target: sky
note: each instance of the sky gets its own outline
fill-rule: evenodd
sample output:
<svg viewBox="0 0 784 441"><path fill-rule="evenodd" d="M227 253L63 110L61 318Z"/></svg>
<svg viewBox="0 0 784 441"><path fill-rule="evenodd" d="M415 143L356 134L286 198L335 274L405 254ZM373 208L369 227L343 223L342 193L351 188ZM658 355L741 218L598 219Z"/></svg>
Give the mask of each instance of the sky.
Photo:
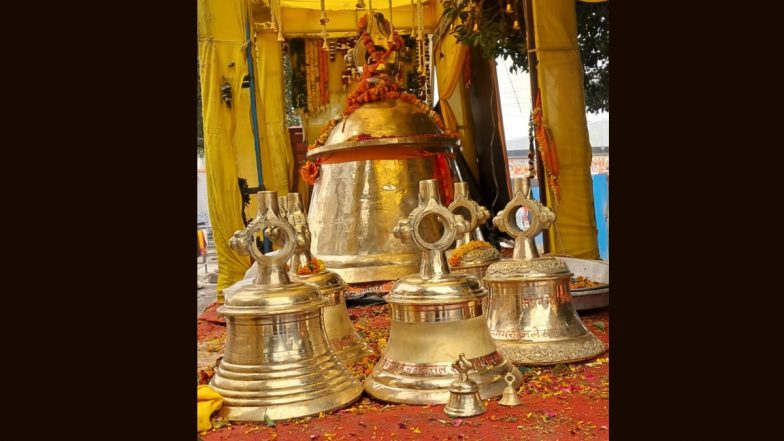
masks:
<svg viewBox="0 0 784 441"><path fill-rule="evenodd" d="M507 142L521 138L528 138L528 124L531 107L530 82L528 73L519 70L515 73L508 72L512 62L499 57L496 61L502 113L504 121L503 125ZM603 112L598 114L586 113L591 145L595 147L604 146L609 146L609 113ZM519 145L520 141L511 143L513 145ZM523 143L527 147L527 140Z"/></svg>

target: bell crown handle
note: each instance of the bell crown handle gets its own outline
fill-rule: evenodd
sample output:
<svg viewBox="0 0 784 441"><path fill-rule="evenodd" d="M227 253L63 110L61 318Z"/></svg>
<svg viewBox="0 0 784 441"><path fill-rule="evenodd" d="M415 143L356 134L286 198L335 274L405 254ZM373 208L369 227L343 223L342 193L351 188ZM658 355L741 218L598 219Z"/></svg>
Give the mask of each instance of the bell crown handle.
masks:
<svg viewBox="0 0 784 441"><path fill-rule="evenodd" d="M244 229L236 231L229 241L229 246L241 255L250 255L255 261L259 268L259 274L254 282L263 285L272 285L285 284L290 282L283 268L284 263L294 253L295 243L295 233L291 226L278 217L278 203L277 192L271 191L261 191L257 193L258 205L257 215ZM256 246L255 235L260 232L282 246L276 253L265 254Z"/></svg>
<svg viewBox="0 0 784 441"><path fill-rule="evenodd" d="M311 233L309 227L307 216L304 210L302 195L296 192L292 192L281 198L287 208L287 222L293 228L295 235L295 246L293 255L289 260L289 272L296 274L299 269L304 266L309 264L313 259L311 251Z"/></svg>
<svg viewBox="0 0 784 441"><path fill-rule="evenodd" d="M530 177L516 177L512 179L513 197L500 213L493 219L493 224L500 230L507 233L515 239L515 247L513 258L518 259L526 257L537 257L535 246L528 240L533 238L552 225L556 218L555 213L531 197ZM528 210L530 223L529 227L524 229L519 226L516 219L517 212L521 207Z"/></svg>
<svg viewBox="0 0 784 441"><path fill-rule="evenodd" d="M283 196L278 196L278 205L279 209L278 211L278 215L280 219L286 221L288 220L289 208L287 195Z"/></svg>
<svg viewBox="0 0 784 441"><path fill-rule="evenodd" d="M454 192L455 196L452 203L448 207L449 211L456 214L456 210L463 209L471 216L468 220L467 231L474 231L481 224L491 217L490 211L485 207L479 204L470 197L469 187L467 182L454 182Z"/></svg>
<svg viewBox="0 0 784 441"><path fill-rule="evenodd" d="M419 192L419 204L406 218L399 220L397 225L393 230L393 235L404 242L411 242L419 249L423 251L444 251L454 242L456 235L464 233L467 228L467 222L460 215L456 216L449 210L441 204L438 188L438 180L431 179L420 181ZM420 232L420 227L430 216L435 216L444 228L442 236L435 242L428 241Z"/></svg>
<svg viewBox="0 0 784 441"><path fill-rule="evenodd" d="M445 257L444 252L455 241L456 235L465 233L468 223L460 216L456 216L441 204L438 188L438 180L431 179L420 181L419 190L419 205L411 212L407 218L399 220L397 225L393 230L393 235L402 241L413 243L422 253L420 268L420 276L425 279L446 275L450 273ZM423 237L420 228L427 218L430 223L434 216L442 226L444 230L440 238L434 242L430 242L427 238Z"/></svg>

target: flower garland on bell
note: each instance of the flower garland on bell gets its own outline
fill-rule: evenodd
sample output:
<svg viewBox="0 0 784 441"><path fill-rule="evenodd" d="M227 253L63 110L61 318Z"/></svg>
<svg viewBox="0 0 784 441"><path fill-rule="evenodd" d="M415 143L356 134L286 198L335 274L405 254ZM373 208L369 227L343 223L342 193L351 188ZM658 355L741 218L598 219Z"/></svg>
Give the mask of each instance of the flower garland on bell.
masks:
<svg viewBox="0 0 784 441"><path fill-rule="evenodd" d="M319 272L325 269L325 263L321 260L314 257L309 261L307 266L301 267L296 271L297 275L301 275L314 274Z"/></svg>
<svg viewBox="0 0 784 441"><path fill-rule="evenodd" d="M375 46L371 36L367 31L368 14L359 19L358 27L361 35L357 44L361 44L365 46L373 64L365 63L359 85L346 99L344 111L326 124L315 141L307 147L308 151L324 145L332 130L343 118L347 118L362 105L386 99L401 100L414 106L429 116L444 134L439 136L454 138L459 138L459 134L446 127L441 116L426 104L418 99L415 95L400 91L400 86L397 80L384 72L374 75L379 66L387 60L392 53L405 46L397 31L393 31L391 41L387 50L382 53ZM318 163L307 160L300 170L300 175L309 185L313 185L318 177ZM407 136L403 134L399 136Z"/></svg>
<svg viewBox="0 0 784 441"><path fill-rule="evenodd" d="M448 260L449 266L459 266L463 257L468 253L475 250L480 249L488 249L493 247L489 243L482 241L471 241L455 249L451 254Z"/></svg>

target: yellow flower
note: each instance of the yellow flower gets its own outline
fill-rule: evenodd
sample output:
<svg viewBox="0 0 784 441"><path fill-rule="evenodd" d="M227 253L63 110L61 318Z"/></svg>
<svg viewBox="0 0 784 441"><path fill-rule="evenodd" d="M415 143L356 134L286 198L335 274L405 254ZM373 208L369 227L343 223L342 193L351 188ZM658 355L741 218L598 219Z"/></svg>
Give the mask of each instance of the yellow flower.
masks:
<svg viewBox="0 0 784 441"><path fill-rule="evenodd" d="M478 249L487 249L492 247L489 243L482 241L471 241L454 250L449 259L449 263L451 266L455 266L459 265L461 260L465 255L471 251Z"/></svg>

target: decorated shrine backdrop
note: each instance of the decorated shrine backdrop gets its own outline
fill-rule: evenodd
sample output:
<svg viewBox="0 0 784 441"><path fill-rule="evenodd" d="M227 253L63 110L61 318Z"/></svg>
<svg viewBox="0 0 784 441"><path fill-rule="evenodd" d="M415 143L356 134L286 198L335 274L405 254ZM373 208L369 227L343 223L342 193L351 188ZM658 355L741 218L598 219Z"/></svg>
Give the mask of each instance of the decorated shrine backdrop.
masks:
<svg viewBox="0 0 784 441"><path fill-rule="evenodd" d="M219 261L219 292L242 278L250 260L229 250L227 242L233 232L243 227L241 200L236 178L246 178L249 187L258 187L258 157L266 189L288 193L294 166L285 120L283 93L283 75L277 24L284 38L316 38L321 32L319 0L276 0L254 3L249 0L198 0L198 32L208 193L210 213ZM534 17L537 46L539 84L542 90L544 122L550 127L558 147L562 199L558 207L560 236L557 241L551 229L551 243L557 244L554 251L589 258L598 258L590 176L591 158L584 112L582 68L576 43L576 26L573 0L533 0ZM433 58L445 124L461 134L464 157L474 175L478 175L471 123L471 110L466 96L462 65L466 50L447 33L435 48ZM346 95L341 82L341 60L329 64L329 109L306 120L306 138L310 142L318 135L321 125L342 109ZM326 0L329 22L327 27L331 38L355 36L358 17L364 12L355 10L356 1ZM396 27L404 30L412 27L410 0L393 0L392 18ZM249 44L253 72L259 151L256 150L251 115L251 89L242 85L249 72L247 51ZM443 8L440 2L431 0L424 3L424 28L427 33L433 33ZM251 218L255 213L255 198L251 198L251 205L245 212ZM388 16L388 4L374 4L377 9ZM230 105L225 98L225 89L230 89Z"/></svg>

